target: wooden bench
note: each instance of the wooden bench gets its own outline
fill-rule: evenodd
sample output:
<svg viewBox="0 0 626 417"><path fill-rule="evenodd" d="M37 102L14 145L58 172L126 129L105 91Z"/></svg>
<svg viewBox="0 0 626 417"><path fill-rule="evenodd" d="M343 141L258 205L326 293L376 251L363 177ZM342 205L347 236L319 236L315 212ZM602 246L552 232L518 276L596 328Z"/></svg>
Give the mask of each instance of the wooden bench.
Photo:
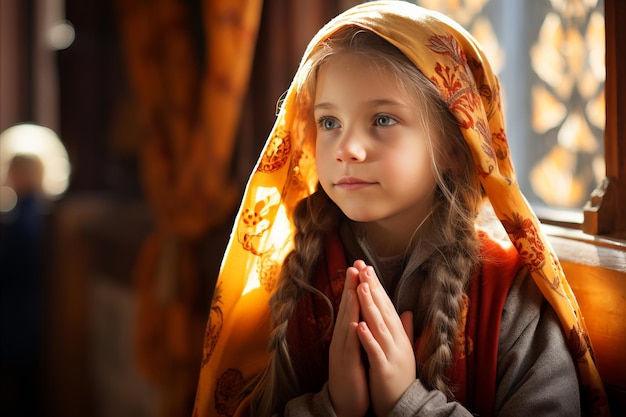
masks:
<svg viewBox="0 0 626 417"><path fill-rule="evenodd" d="M559 258L582 311L593 346L600 375L603 381L614 417L626 411L626 244L622 241L615 241L595 239L574 231L563 231L557 228L547 228L548 238Z"/></svg>

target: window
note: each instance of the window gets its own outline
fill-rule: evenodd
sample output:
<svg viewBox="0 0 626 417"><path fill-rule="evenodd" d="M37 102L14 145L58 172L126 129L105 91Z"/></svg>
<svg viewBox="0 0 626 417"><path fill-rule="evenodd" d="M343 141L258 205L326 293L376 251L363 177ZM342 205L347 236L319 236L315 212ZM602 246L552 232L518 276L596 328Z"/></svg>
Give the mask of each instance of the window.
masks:
<svg viewBox="0 0 626 417"><path fill-rule="evenodd" d="M422 6L442 11L462 24L479 40L501 80L509 141L522 190L544 222L579 228L593 234L613 234L624 229L624 216L617 207L624 209L624 192L618 193L619 179L624 183L624 173L618 171L620 157L623 165L623 120L617 120L618 91L617 78L605 81L605 77L618 74L614 61L610 61L613 66L605 70L605 61L618 59L616 42L617 20L624 7L615 0L548 0L528 2L513 0L415 0Z"/></svg>

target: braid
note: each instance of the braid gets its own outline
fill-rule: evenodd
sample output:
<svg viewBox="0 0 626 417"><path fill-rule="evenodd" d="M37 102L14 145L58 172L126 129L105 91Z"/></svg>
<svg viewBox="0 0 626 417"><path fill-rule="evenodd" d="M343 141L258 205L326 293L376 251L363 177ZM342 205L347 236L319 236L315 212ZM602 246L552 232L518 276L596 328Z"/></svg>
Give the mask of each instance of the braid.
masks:
<svg viewBox="0 0 626 417"><path fill-rule="evenodd" d="M298 382L290 358L287 342L287 332L289 320L295 309L298 298L302 291L310 291L319 295L327 302L331 313L333 309L329 300L309 283L309 278L312 274L322 252L325 233L338 225L340 211L321 189L299 202L293 213L293 219L296 230L294 238L294 249L285 257L277 285L270 299L270 306L272 327L269 337L270 360L264 371L251 383L254 387L252 391L251 410L254 416L270 416L283 409L287 401L295 396L299 391Z"/></svg>
<svg viewBox="0 0 626 417"><path fill-rule="evenodd" d="M418 316L415 321L422 324L421 342L417 353L419 378L429 389L437 389L446 394L449 399L453 398L452 391L445 378L445 373L453 363L455 352L455 345L459 334L464 291L479 258L479 243L476 237L475 227L476 209L480 195L465 183L455 183L460 179L447 175L443 175L443 187L446 193L438 192L440 209L435 211L433 225L443 238L444 243L423 266L425 276L420 293Z"/></svg>
<svg viewBox="0 0 626 417"><path fill-rule="evenodd" d="M419 361L418 370L420 378L425 385L432 389L438 389L451 398L452 392L444 377L446 372L453 362L455 342L458 336L464 286L468 279L473 266L472 256L468 256L467 249L462 247L463 243L455 243L441 249L428 263L428 277L421 292L421 304L430 303L421 319L425 325L419 350L416 354Z"/></svg>

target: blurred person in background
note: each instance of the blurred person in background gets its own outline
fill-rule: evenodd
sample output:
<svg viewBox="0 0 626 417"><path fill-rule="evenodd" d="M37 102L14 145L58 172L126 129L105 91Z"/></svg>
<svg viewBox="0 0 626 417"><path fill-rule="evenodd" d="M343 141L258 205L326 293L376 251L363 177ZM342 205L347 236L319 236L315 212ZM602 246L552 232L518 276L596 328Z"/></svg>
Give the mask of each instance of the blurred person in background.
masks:
<svg viewBox="0 0 626 417"><path fill-rule="evenodd" d="M41 310L42 243L43 237L42 182L44 169L41 161L36 155L17 154L10 161L4 186L9 188L9 193L2 193L5 199L14 198L14 207L6 209L7 201L2 202L5 210L0 213L0 391L0 414L7 416L37 415L39 405Z"/></svg>

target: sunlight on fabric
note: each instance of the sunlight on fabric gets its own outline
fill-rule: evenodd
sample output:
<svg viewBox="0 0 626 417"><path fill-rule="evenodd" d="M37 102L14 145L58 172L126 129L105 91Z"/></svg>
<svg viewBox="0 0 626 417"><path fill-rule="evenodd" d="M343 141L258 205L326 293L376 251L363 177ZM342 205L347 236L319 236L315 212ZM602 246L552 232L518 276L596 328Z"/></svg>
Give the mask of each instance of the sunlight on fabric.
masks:
<svg viewBox="0 0 626 417"><path fill-rule="evenodd" d="M277 279L283 259L292 248L290 224L288 218L286 210L284 205L277 201L277 194L273 188L269 194L267 189L263 188L259 190L257 201L265 201L267 202L262 213L271 216L274 211L274 206L279 205L276 210L271 234L263 238L258 244L259 256L250 258L248 262L252 262L256 265L251 265L247 269L250 273L247 282L243 291L242 296L257 288L262 286L269 290L273 288Z"/></svg>
<svg viewBox="0 0 626 417"><path fill-rule="evenodd" d="M252 291L260 287L260 283L259 278L258 271L254 270L251 270L248 280L244 289L242 293L242 297L243 296ZM252 262L252 260L249 261Z"/></svg>

